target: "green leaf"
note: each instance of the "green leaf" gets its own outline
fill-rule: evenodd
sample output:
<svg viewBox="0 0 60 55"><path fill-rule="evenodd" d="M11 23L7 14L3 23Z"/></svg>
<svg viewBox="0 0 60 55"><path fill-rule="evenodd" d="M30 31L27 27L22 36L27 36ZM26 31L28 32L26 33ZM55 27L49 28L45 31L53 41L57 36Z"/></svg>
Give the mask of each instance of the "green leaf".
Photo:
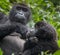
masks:
<svg viewBox="0 0 60 55"><path fill-rule="evenodd" d="M0 47L0 55L3 55L3 52Z"/></svg>
<svg viewBox="0 0 60 55"><path fill-rule="evenodd" d="M57 51L52 55L60 55L60 50L59 50Z"/></svg>

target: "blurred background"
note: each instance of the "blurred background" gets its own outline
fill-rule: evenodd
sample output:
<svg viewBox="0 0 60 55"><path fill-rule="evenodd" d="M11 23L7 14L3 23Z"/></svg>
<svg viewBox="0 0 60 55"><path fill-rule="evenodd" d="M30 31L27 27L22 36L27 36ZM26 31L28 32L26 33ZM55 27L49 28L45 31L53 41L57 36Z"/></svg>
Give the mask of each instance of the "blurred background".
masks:
<svg viewBox="0 0 60 55"><path fill-rule="evenodd" d="M7 16L9 13L10 9L11 9L13 4L16 3L24 3L28 5L31 9L32 13L32 19L29 24L30 24L30 27L33 27L34 23L35 23L40 20L43 20L51 24L56 30L58 36L57 38L58 40L57 41L59 48L60 46L60 0L0 0L0 12L2 12L6 14ZM1 52L1 49L0 51ZM59 50L59 52L60 52L60 51ZM60 53L58 54L59 55ZM1 55L1 53L0 54Z"/></svg>

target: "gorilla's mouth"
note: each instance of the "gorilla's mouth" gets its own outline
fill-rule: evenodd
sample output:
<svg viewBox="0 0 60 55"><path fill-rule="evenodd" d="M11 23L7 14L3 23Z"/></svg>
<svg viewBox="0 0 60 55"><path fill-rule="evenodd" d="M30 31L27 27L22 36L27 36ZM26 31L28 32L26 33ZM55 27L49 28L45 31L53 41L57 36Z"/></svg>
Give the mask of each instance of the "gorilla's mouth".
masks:
<svg viewBox="0 0 60 55"><path fill-rule="evenodd" d="M26 20L18 18L15 17L14 20L14 22L23 23L21 24L26 24ZM18 20L17 21L17 19L18 19Z"/></svg>
<svg viewBox="0 0 60 55"><path fill-rule="evenodd" d="M25 20L26 17L22 15L17 14L16 13L15 18L23 20Z"/></svg>

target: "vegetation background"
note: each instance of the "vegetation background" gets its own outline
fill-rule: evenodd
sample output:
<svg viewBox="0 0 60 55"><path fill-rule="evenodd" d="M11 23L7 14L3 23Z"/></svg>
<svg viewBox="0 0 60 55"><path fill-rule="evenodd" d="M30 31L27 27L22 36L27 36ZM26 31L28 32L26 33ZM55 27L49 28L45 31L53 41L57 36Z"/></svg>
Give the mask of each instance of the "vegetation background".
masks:
<svg viewBox="0 0 60 55"><path fill-rule="evenodd" d="M8 15L11 8L14 3L25 3L29 6L31 7L32 13L32 17L33 23L31 20L30 25L31 28L33 24L34 26L34 22L36 22L40 20L43 20L49 23L53 26L55 27L58 37L57 38L58 40L57 41L59 48L60 46L60 0L0 0L0 12L2 12ZM60 55L60 50L57 51L57 52L52 55ZM1 49L0 50L0 55L3 55L3 53ZM47 54L46 53L46 55L47 55Z"/></svg>

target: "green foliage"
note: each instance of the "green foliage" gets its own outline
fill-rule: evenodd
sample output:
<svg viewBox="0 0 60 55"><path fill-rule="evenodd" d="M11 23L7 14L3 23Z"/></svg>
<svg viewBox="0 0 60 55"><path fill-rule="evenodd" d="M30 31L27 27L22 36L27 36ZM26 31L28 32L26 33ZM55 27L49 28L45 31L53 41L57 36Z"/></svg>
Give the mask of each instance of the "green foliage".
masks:
<svg viewBox="0 0 60 55"><path fill-rule="evenodd" d="M3 52L0 47L0 55L3 55Z"/></svg>
<svg viewBox="0 0 60 55"><path fill-rule="evenodd" d="M0 11L5 12L3 13L8 13L8 12L10 8L10 4L8 0L0 0Z"/></svg>
<svg viewBox="0 0 60 55"><path fill-rule="evenodd" d="M60 50L59 50L57 51L52 55L60 55Z"/></svg>
<svg viewBox="0 0 60 55"><path fill-rule="evenodd" d="M60 46L60 40L57 41L59 48Z"/></svg>

